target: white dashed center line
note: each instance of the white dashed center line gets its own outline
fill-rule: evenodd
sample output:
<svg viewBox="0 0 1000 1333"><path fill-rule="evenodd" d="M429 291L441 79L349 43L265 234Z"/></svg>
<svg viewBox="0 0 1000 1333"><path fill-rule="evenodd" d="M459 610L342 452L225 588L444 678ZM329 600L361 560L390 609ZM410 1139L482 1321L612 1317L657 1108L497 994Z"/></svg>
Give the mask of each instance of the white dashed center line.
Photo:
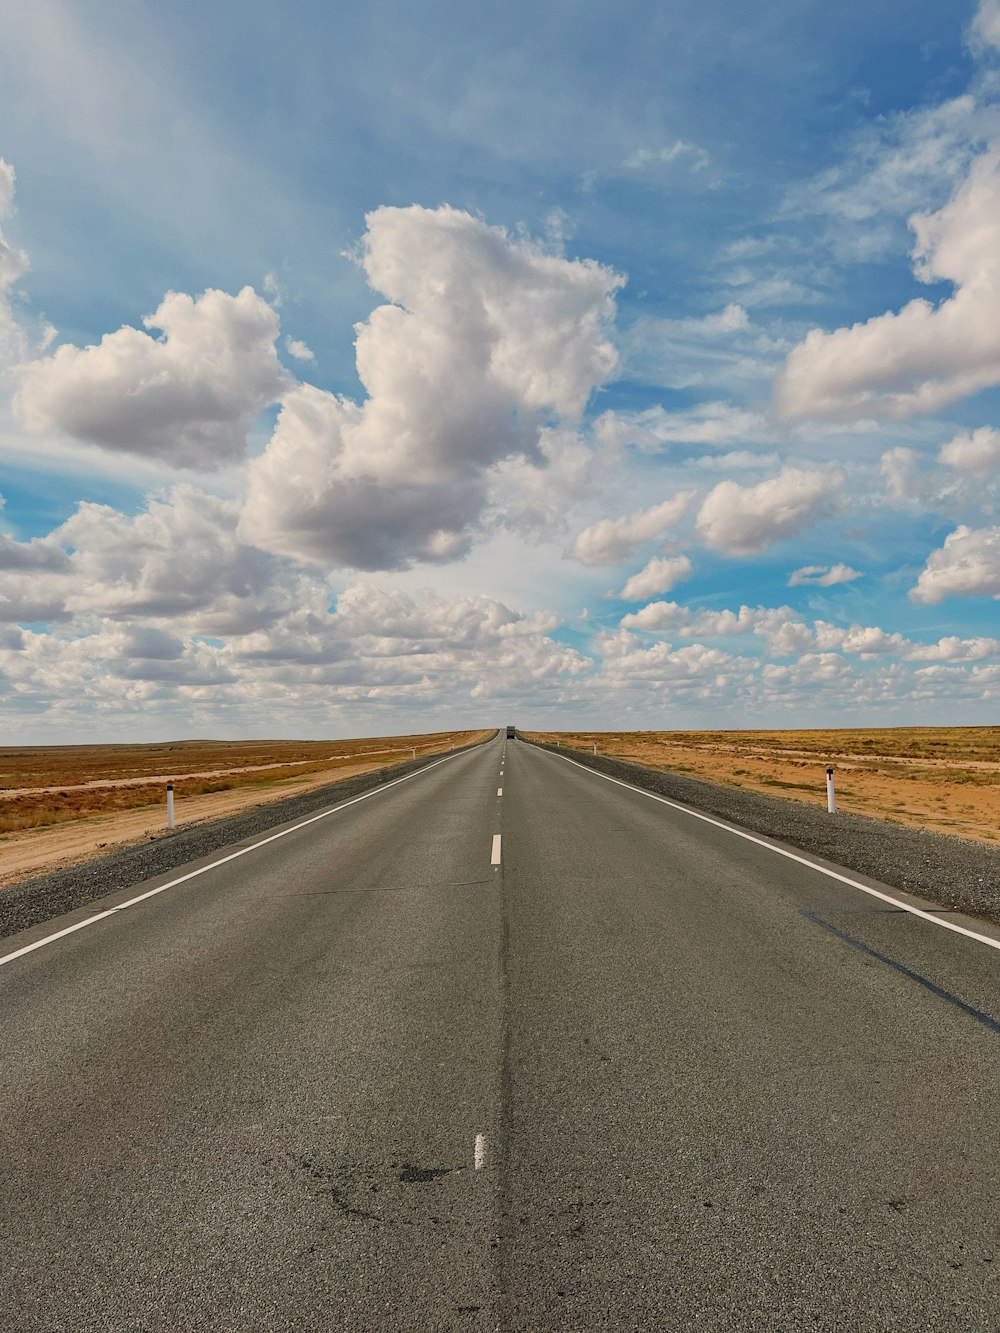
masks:
<svg viewBox="0 0 1000 1333"><path fill-rule="evenodd" d="M481 1133L476 1135L474 1147L474 1169L478 1171L482 1169L485 1163L486 1151L486 1143L485 1136Z"/></svg>
<svg viewBox="0 0 1000 1333"><path fill-rule="evenodd" d="M497 795L498 797L502 797L503 793L503 789L504 788L500 787L497 790Z"/></svg>
<svg viewBox="0 0 1000 1333"><path fill-rule="evenodd" d="M495 866L499 866L501 861L501 834L494 834L492 841L491 865Z"/></svg>

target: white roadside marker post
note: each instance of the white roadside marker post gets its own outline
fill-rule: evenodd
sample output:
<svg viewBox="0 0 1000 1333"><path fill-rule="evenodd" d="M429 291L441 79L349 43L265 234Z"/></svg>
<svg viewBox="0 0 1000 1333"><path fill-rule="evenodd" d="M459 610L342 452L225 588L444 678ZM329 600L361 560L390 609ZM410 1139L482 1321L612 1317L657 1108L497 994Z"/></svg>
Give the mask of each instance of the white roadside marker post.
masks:
<svg viewBox="0 0 1000 1333"><path fill-rule="evenodd" d="M593 745L593 752L596 757L597 754L597 745L596 741Z"/></svg>
<svg viewBox="0 0 1000 1333"><path fill-rule="evenodd" d="M827 793L827 803L828 813L836 813L836 803L834 781L834 767L828 767L826 771Z"/></svg>
<svg viewBox="0 0 1000 1333"><path fill-rule="evenodd" d="M174 787L172 782L168 782L167 787L167 829L175 829Z"/></svg>
<svg viewBox="0 0 1000 1333"><path fill-rule="evenodd" d="M416 755L416 747L414 746L410 748L412 748L412 756L415 761Z"/></svg>

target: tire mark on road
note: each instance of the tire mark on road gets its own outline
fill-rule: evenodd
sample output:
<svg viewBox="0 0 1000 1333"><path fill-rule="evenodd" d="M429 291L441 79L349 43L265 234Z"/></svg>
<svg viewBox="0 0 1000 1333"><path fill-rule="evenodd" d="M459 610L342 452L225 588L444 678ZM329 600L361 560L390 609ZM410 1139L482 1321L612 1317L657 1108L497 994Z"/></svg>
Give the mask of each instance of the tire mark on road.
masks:
<svg viewBox="0 0 1000 1333"><path fill-rule="evenodd" d="M926 989L936 996L950 1003L994 1033L1000 1034L1000 1021L966 1003L934 982L887 955L873 948L823 919L815 909L803 909L800 914L859 951L885 964Z"/></svg>

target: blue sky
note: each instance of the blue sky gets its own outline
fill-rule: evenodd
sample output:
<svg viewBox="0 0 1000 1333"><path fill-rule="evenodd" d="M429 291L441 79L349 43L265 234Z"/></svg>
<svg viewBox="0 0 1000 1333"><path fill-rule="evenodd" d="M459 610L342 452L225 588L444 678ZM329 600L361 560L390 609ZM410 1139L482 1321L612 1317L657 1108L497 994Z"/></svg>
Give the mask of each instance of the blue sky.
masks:
<svg viewBox="0 0 1000 1333"><path fill-rule="evenodd" d="M11 742L215 735L333 735L517 719L524 726L660 727L992 722L1000 690L1000 82L1000 4L774 1L747 9L724 0L664 4L402 5L73 3L39 0L6 16L0 42L0 710Z"/></svg>

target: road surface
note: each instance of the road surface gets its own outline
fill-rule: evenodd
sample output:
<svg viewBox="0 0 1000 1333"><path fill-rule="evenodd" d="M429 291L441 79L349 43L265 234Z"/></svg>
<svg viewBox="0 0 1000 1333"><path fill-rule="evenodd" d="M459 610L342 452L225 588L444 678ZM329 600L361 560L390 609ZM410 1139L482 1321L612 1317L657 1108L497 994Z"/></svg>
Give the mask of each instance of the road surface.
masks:
<svg viewBox="0 0 1000 1333"><path fill-rule="evenodd" d="M1000 932L952 914L907 912L917 901L886 889L890 902L766 844L520 742L499 738L370 794L0 943L0 1326L2 1330L545 1330L996 1329L999 1307Z"/></svg>

